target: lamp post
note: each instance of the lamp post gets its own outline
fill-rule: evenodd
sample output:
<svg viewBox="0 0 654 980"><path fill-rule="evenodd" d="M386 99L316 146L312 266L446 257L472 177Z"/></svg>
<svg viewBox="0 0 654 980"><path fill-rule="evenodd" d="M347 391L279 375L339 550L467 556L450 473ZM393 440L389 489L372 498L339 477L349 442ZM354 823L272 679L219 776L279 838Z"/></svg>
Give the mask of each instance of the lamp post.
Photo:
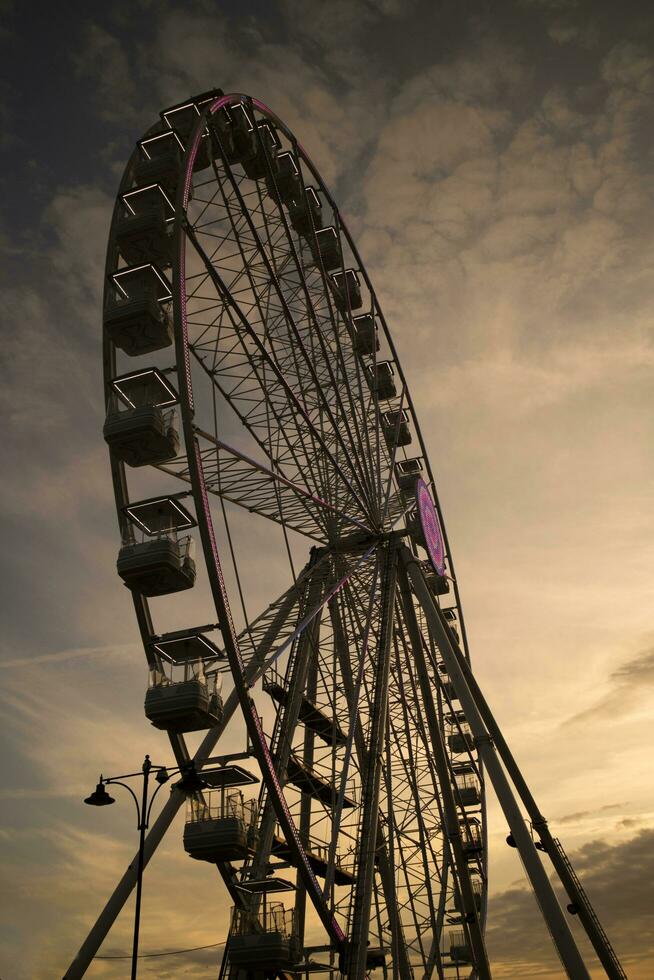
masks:
<svg viewBox="0 0 654 980"><path fill-rule="evenodd" d="M131 980L137 980L137 967L144 852L145 832L148 827L153 803L158 791L169 781L171 772L178 772L182 777L179 786L187 793L200 791L208 786L207 782L198 774L192 762L183 767L176 767L170 771L164 766L158 766L151 763L149 755L146 755L140 772L136 772L108 778L101 775L95 791L83 801L88 805L97 806L112 805L115 801L106 790L106 785L119 785L126 789L133 798L137 812L137 828L139 832L139 845L136 884L136 894L134 928L131 973ZM124 780L138 778L142 779L141 803L132 789ZM156 770L154 778L159 785L149 799L149 778L152 770Z"/></svg>

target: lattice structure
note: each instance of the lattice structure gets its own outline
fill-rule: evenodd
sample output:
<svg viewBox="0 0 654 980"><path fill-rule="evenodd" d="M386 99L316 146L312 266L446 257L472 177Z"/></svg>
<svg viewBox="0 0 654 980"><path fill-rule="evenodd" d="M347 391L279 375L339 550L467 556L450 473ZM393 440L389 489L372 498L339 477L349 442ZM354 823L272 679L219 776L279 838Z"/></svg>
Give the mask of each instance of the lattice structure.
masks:
<svg viewBox="0 0 654 980"><path fill-rule="evenodd" d="M147 841L146 861L184 800L190 794L184 844L191 857L217 864L235 908L220 972L238 980L325 971L361 979L374 969L394 977L489 977L485 940L487 876L484 769L488 772L569 975L588 976L499 760L503 763L602 958L609 944L561 849L556 849L471 673L459 592L434 481L409 390L372 285L330 192L292 133L267 107L253 98L214 91L167 109L137 145L119 189L109 240L104 318L104 352L108 441L122 541L118 570L132 596L153 682L145 708L155 727L166 730L180 767L192 757L201 771L229 722L239 718L247 733L246 752L262 783L257 798L219 789L176 788ZM81 976L134 883L128 870L66 977ZM200 618L193 590L200 583L212 602ZM189 730L207 732L194 755L189 748ZM264 612L248 614L264 594ZM222 696L217 695L216 672L223 674Z"/></svg>

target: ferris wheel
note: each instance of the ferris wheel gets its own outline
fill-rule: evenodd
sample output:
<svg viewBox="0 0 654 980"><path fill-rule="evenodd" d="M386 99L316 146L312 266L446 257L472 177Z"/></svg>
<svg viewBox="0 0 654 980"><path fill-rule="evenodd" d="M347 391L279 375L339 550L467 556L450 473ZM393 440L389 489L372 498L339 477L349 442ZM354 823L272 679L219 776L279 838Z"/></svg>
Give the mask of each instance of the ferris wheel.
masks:
<svg viewBox="0 0 654 980"><path fill-rule="evenodd" d="M220 976L267 977L327 972L361 978L371 972L404 978L491 976L485 945L487 874L484 765L491 779L569 975L588 976L534 846L534 832L557 866L568 860L533 802L472 675L456 575L434 480L411 395L377 297L349 232L318 171L288 127L257 99L215 90L166 110L135 147L119 188L109 239L104 314L105 422L121 536L117 571L132 595L150 674L144 709L151 724L168 734L178 765L197 778L180 782L153 831L148 858L181 805L187 806L183 845L191 858L216 864L234 904ZM127 873L68 977L80 976L134 882ZM245 751L215 756L213 751L231 720L244 729ZM580 886L571 898L584 925L594 915ZM532 819L529 831L501 768L499 755Z"/></svg>

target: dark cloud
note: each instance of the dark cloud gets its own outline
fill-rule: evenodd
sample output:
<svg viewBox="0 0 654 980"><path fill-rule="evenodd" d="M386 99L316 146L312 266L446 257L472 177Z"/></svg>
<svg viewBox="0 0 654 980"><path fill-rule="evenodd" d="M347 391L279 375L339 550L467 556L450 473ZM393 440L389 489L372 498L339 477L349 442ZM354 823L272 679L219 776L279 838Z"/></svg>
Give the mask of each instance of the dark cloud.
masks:
<svg viewBox="0 0 654 980"><path fill-rule="evenodd" d="M654 830L647 829L628 840L617 844L598 840L592 841L571 855L573 865L619 957L627 968L629 963L649 963L654 955L654 937L651 930L651 883L654 872ZM557 971L557 960L532 894L521 887L513 887L493 897L489 907L488 946L500 969L511 969L510 976L516 980ZM574 931L586 952L588 945L577 926Z"/></svg>
<svg viewBox="0 0 654 980"><path fill-rule="evenodd" d="M649 760L645 738L625 742L614 728L599 777L561 719L583 720L593 744L612 717L630 718L653 682L652 648L612 671L609 693L583 709L590 680L603 675L612 649L644 649L651 592L651 479L652 280L652 20L628 4L533 0L503 4L384 0L353 2L153 3L103 5L71 4L47 26L35 26L31 5L0 4L8 15L6 64L14 73L2 139L11 153L5 190L3 380L5 466L3 472L3 701L9 734L0 838L7 847L9 933L0 956L0 973L22 980L51 977L55 961L62 970L125 862L131 824L92 823L77 801L101 762L122 772L140 752L166 747L141 718L145 673L127 593L115 576L117 537L102 429L100 306L107 225L119 175L134 141L162 107L216 85L261 96L290 124L325 176L351 225L389 319L437 472L462 584L477 668L492 702L562 823L571 826L615 808L604 799L637 799ZM169 937L223 937L228 914L226 894L209 871L186 862L178 838L171 836L162 862L148 873L147 949L165 949ZM642 933L651 869L651 831L625 843L594 842L574 856L619 951L649 956ZM504 889L491 906L491 949L514 980L557 971L532 898L521 888ZM248 563L256 607L258 580L282 575L279 557ZM183 966L205 976L213 954L198 953ZM249 557L260 551L246 519L238 525ZM129 924L123 916L111 948L129 949ZM509 881L504 852L491 855L494 876ZM617 834L649 818L615 814ZM149 976L179 975L177 965L154 961ZM186 609L190 623L206 597L196 589Z"/></svg>
<svg viewBox="0 0 654 980"><path fill-rule="evenodd" d="M91 23L85 25L82 30L79 47L73 57L76 72L82 84L88 84L89 80L95 84L98 101L98 108L101 118L116 123L127 124L135 120L138 109L136 97L136 89L128 56L121 42L108 31L96 24Z"/></svg>

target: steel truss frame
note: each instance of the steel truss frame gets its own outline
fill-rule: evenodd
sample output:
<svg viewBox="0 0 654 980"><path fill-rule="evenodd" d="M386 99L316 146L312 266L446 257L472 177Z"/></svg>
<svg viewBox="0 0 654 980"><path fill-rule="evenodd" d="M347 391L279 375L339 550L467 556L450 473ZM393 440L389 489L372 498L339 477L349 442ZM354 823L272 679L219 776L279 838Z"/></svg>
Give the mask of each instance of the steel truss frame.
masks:
<svg viewBox="0 0 654 980"><path fill-rule="evenodd" d="M196 123L185 135L170 242L176 365L166 369L177 377L185 451L156 470L190 487L222 644L233 682L219 726L209 731L192 760L201 771L230 720L241 709L252 753L262 773L256 848L239 868L226 861L217 865L235 905L257 917L260 897L239 887L281 865L296 868L294 929L307 969L318 922L328 938L329 969L362 980L376 955L386 978L491 976L483 938L487 890L484 767L488 770L569 976L587 976L491 743L495 746L603 961L615 970L606 939L560 845L548 832L471 672L457 584L434 481L408 388L371 282L344 223L317 170L286 126L259 101L215 91L188 103L198 106ZM314 541L310 559L285 592L250 622L241 596L245 626L237 632L232 616L209 496L218 501L239 591L238 567L225 509L226 502L281 527L293 571L290 531ZM404 517L412 505L396 479L395 463L408 457L397 435L404 410L412 425L444 535L449 596L435 602L416 557L405 545ZM354 346L352 296L337 301L334 274L345 284L350 269L360 278L362 311L377 325L398 384L387 405L396 413L395 433L383 432L381 397L372 382L381 363L374 342L367 362ZM338 245L338 264L323 257L314 218L303 234L295 230L263 126L273 127L298 175L299 203L310 214L308 195L317 191ZM81 977L135 884L134 862L122 878L65 977ZM245 166L231 164L225 133L215 122L223 112L246 114L264 177L251 178ZM121 196L134 188L136 153L125 170L112 223L106 279L123 266L117 236ZM146 865L183 802L183 791L176 787L146 839ZM134 592L135 610L149 666L159 665L149 601ZM121 533L127 530L125 507L130 501L125 465L112 454L112 473ZM253 694L258 679L273 696L273 735L265 736ZM104 352L107 405L117 371L117 351L105 331ZM445 947L445 930L451 924L464 931L467 966ZM191 761L184 735L169 734L178 765ZM463 798L461 772L479 789L478 799ZM460 646L442 613L445 608L461 630ZM228 940L221 971L233 975ZM466 743L465 723L471 726L475 743ZM197 163L208 146L207 166ZM464 748L451 748L453 734Z"/></svg>

